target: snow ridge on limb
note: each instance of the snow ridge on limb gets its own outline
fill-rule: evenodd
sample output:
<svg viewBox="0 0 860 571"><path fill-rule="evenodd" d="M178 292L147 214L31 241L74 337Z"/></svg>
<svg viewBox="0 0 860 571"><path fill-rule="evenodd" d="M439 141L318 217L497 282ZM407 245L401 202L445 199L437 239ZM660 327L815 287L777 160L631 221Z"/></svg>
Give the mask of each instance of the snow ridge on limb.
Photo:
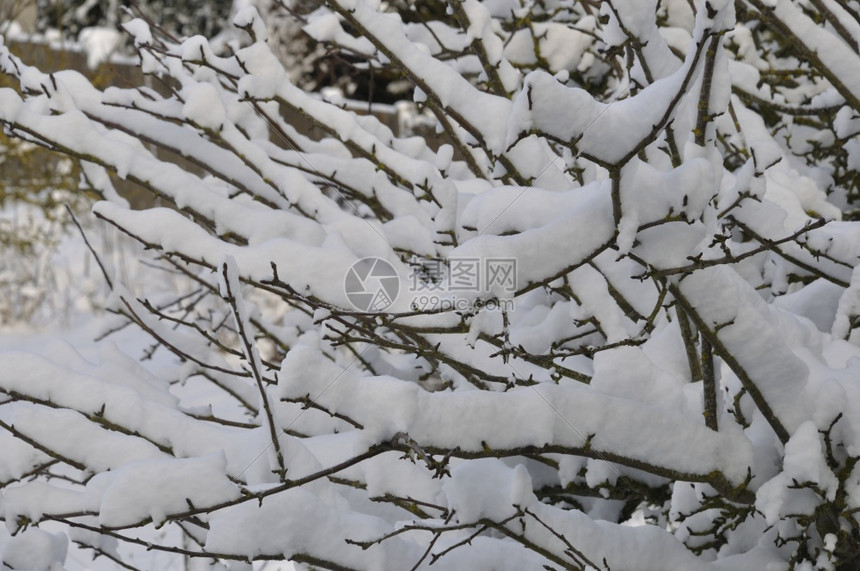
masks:
<svg viewBox="0 0 860 571"><path fill-rule="evenodd" d="M524 449L569 450L579 454L638 467L650 465L648 470L691 480L708 480L718 473L732 486L741 486L750 469L753 450L740 432L712 432L699 422L663 412L655 419L655 411L643 408L641 403L590 390L583 385L522 387L501 393L428 393L386 377L360 377L327 361L318 351L298 345L287 356L279 373L280 397L290 399L310 398L328 410L346 415L363 426L362 434L369 445L387 441L404 432L426 449L458 449L453 456L480 457L486 455L515 455ZM613 419L602 414L602 410L609 410L639 427L630 432L618 430ZM378 417L373 406L385 394L395 410L390 416ZM679 438L697 442L698 452L694 455L678 455L677 451L684 447ZM339 380L323 391L324 381L332 378Z"/></svg>
<svg viewBox="0 0 860 571"><path fill-rule="evenodd" d="M787 346L773 323L767 306L737 274L723 267L714 267L695 272L682 280L678 286L676 296L733 371L737 374L780 439L784 443L808 414L802 407L806 401L802 398L809 374L808 368ZM768 363L764 363L757 357L764 353L774 358Z"/></svg>
<svg viewBox="0 0 860 571"><path fill-rule="evenodd" d="M605 165L622 165L656 137L671 120L677 107L698 73L705 47L713 36L721 34L733 22L733 10L730 4L719 9L709 2L708 7L714 14L708 17L703 10L698 12L693 45L682 66L671 74L656 80L632 97L614 99L607 104L595 100L586 90L566 88L552 76L544 72L536 71L526 77L524 88L515 100L508 127L506 145L511 146L524 136L536 132L568 145L592 160ZM630 135L624 142L607 135L624 130ZM637 38L646 43L648 38ZM563 116L558 115L558 110L563 110Z"/></svg>

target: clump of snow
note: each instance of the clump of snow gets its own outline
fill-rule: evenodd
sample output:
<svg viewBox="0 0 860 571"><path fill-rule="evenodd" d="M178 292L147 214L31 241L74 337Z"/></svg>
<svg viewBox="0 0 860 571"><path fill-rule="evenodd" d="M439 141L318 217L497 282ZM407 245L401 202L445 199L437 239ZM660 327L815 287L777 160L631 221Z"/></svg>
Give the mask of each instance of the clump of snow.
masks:
<svg viewBox="0 0 860 571"><path fill-rule="evenodd" d="M854 321L860 313L860 271L856 267L852 273L850 286L840 296L831 332L836 337L857 342L857 337L854 331Z"/></svg>
<svg viewBox="0 0 860 571"><path fill-rule="evenodd" d="M241 28L250 28L256 41L261 42L266 42L268 38L268 33L266 25L257 10L253 5L247 5L240 8L236 13L233 19L234 26Z"/></svg>
<svg viewBox="0 0 860 571"><path fill-rule="evenodd" d="M811 484L823 492L826 499L832 501L837 491L839 483L827 464L820 435L814 423L807 422L800 426L786 445L782 472L761 486L756 494L756 508L763 513L769 524L774 524L785 514L812 514L816 507L824 498L817 498L815 493L809 488L798 488L797 485Z"/></svg>
<svg viewBox="0 0 860 571"><path fill-rule="evenodd" d="M197 85L184 87L180 93L185 102L182 109L184 115L204 128L220 131L224 124L226 116L226 112L216 87L208 83L197 84Z"/></svg>
<svg viewBox="0 0 860 571"><path fill-rule="evenodd" d="M64 534L53 534L36 528L32 528L22 532L8 540L0 551L0 561L10 569L34 571L61 571L67 554L67 546L68 540Z"/></svg>
<svg viewBox="0 0 860 571"><path fill-rule="evenodd" d="M149 46L153 40L151 31L149 25L143 20L139 18L135 18L123 23L123 29L130 34L134 39L134 43L135 47Z"/></svg>
<svg viewBox="0 0 860 571"><path fill-rule="evenodd" d="M452 478L444 484L444 490L447 496L450 508L456 512L458 520L462 523L475 522L485 518L495 521L502 521L515 514L518 507L528 504L533 497L531 479L524 466L518 465L512 470L501 461L493 459L485 459L461 464L452 471Z"/></svg>
<svg viewBox="0 0 860 571"><path fill-rule="evenodd" d="M95 69L101 64L107 61L116 50L122 41L122 35L116 30L111 28L97 27L86 27L81 32L79 40L87 55L87 66L91 69Z"/></svg>
<svg viewBox="0 0 860 571"><path fill-rule="evenodd" d="M99 524L112 527L133 525L150 518L157 526L161 524L166 516L231 500L239 496L239 492L225 475L226 462L223 455L211 455L206 457L168 460L127 465L117 470L96 475L87 485L87 494L94 494L99 498Z"/></svg>

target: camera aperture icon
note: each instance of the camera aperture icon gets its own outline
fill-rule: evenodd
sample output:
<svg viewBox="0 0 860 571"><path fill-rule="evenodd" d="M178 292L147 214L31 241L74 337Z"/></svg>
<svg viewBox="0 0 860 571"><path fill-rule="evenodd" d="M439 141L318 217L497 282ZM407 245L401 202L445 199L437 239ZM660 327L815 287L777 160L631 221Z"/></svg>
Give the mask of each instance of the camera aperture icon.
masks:
<svg viewBox="0 0 860 571"><path fill-rule="evenodd" d="M400 280L393 266L385 260L374 257L367 257L356 262L348 269L344 282L345 292L350 303L360 311L384 311L393 303L399 292Z"/></svg>

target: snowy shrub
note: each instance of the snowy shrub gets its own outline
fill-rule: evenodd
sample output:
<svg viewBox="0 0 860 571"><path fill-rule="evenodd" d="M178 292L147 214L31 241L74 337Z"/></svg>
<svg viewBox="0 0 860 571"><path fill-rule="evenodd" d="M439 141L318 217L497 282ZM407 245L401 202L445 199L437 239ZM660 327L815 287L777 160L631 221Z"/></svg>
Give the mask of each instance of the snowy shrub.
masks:
<svg viewBox="0 0 860 571"><path fill-rule="evenodd" d="M340 98L314 96L293 85L266 43L266 25L252 8L240 11L233 22L250 37L228 57L218 57L203 36L173 41L138 19L126 23L146 72L158 76L170 95L143 88L97 90L75 72L42 74L2 49L0 67L19 87L0 91L0 120L8 133L77 157L87 183L104 198L93 212L156 253L152 267L183 279L135 296L109 271L111 331L132 323L152 339L142 365L106 343L97 361L63 347L0 354L2 517L11 536L0 549L7 567L23 560L26 546L43 544L42 569L62 564L61 529L73 542L120 565L147 550L189 558L201 567L241 569L257 560L293 560L302 568L381 570L427 569L857 569L860 550L860 334L860 224L851 221L860 106L860 25L854 2L773 0L450 1L447 16L405 17L372 0L331 0L307 17L306 32L368 69L395 70L411 86L414 101L434 115L444 144L402 137ZM167 206L133 211L115 194L108 172L143 186ZM324 136L312 140L283 119L291 114L311 121ZM155 147L181 154L194 167L186 169L156 158Z"/></svg>

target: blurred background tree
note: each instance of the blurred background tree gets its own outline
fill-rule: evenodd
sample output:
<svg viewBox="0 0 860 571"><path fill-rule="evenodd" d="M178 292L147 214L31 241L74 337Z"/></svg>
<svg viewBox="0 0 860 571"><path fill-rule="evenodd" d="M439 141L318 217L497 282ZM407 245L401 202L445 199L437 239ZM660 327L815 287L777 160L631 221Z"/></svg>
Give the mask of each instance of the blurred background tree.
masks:
<svg viewBox="0 0 860 571"><path fill-rule="evenodd" d="M37 21L37 30L44 33L50 29L60 30L66 38L77 38L82 29L95 26L116 27L123 19L123 10L128 6L159 22L165 31L178 36L188 36L200 34L209 37L213 37L229 26L229 17L233 0L154 0L123 2L112 0L36 0L38 14Z"/></svg>

